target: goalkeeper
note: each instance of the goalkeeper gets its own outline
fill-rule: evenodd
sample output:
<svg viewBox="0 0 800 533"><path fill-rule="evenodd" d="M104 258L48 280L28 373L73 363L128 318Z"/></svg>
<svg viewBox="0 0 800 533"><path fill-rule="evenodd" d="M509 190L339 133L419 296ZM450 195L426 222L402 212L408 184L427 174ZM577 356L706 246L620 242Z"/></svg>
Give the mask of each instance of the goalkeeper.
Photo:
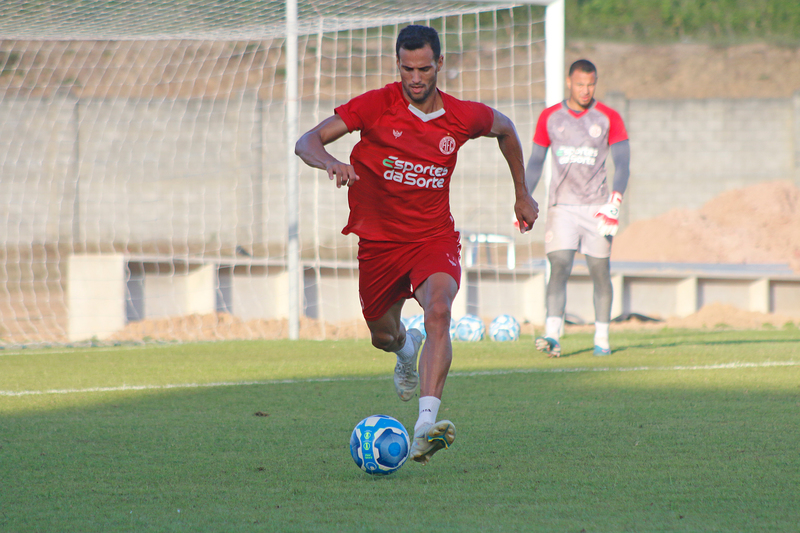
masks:
<svg viewBox="0 0 800 533"><path fill-rule="evenodd" d="M419 415L409 456L424 465L437 450L449 447L455 437L455 426L448 420L436 420L452 356L449 332L451 309L461 278L459 236L449 207L449 187L458 151L469 139L485 136L497 138L500 151L508 162L515 189L514 211L522 232L532 227L539 211L526 186L522 148L513 123L505 116L484 104L459 100L437 89L437 74L444 65L438 35L434 28L412 25L401 30L396 41L396 62L401 81L365 93L336 108L335 113L298 139L295 151L310 167L325 170L338 187L348 185L349 219L342 233L358 235L359 289L363 315L370 330L373 346L397 355L394 380L396 391L402 400L409 401L420 383ZM400 319L404 300L414 297L423 309L427 339L420 353L422 333L414 328L406 331ZM349 164L337 160L323 147L346 134L360 130L360 141L353 147Z"/></svg>
<svg viewBox="0 0 800 533"><path fill-rule="evenodd" d="M545 250L551 269L546 291L546 323L544 336L536 339L536 348L554 358L561 355L559 337L562 330L566 303L566 288L576 251L584 254L593 284L595 317L594 356L610 355L609 330L611 307L613 296L610 273L611 244L618 227L619 210L629 177L630 150L626 129L618 112L593 99L598 75L596 67L588 60L578 60L571 65L566 82L569 95L567 100L544 110L539 117L533 140L533 147L526 171L529 190L534 190L541 176L547 149L552 149L552 177L549 192L545 239ZM614 162L615 170L612 187L609 192L605 165L609 152Z"/></svg>

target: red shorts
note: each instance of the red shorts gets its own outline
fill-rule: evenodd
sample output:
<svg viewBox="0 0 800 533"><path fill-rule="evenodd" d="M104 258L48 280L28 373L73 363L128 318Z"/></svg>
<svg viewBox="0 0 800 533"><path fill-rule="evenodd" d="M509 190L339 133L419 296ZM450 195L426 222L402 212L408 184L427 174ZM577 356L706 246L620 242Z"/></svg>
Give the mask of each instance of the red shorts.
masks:
<svg viewBox="0 0 800 533"><path fill-rule="evenodd" d="M459 233L423 242L403 243L360 240L358 256L359 266L359 294L364 318L369 322L380 319L397 301L414 297L414 291L429 277L435 273L448 273L460 286L461 274Z"/></svg>

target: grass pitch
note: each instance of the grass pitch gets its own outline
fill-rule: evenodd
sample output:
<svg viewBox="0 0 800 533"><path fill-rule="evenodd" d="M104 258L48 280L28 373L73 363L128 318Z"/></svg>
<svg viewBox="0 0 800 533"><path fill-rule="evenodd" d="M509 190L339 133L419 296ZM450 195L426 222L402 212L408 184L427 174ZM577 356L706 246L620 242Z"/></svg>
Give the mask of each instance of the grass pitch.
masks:
<svg viewBox="0 0 800 533"><path fill-rule="evenodd" d="M438 453L426 468L411 462L389 477L372 477L355 468L347 447L353 426L367 414L392 414L411 429L416 419L417 401L399 402L391 385L392 359L363 341L318 342L304 341L239 342L66 350L28 350L0 355L0 531L393 531L404 530L590 532L647 531L797 531L800 521L797 444L800 440L800 331L670 331L613 334L614 356L593 358L591 335L568 335L562 345L567 358L547 359L534 349L531 337L515 343L457 343L440 417L453 420L459 433L452 449Z"/></svg>

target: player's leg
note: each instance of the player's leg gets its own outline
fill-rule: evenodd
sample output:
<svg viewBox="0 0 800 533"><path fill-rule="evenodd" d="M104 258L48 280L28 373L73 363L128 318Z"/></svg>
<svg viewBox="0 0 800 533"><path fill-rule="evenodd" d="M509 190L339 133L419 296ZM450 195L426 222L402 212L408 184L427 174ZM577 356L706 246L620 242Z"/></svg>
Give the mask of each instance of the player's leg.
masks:
<svg viewBox="0 0 800 533"><path fill-rule="evenodd" d="M362 312L370 331L373 345L382 350L396 354L397 360L394 379L396 391L402 400L407 401L413 397L419 379L416 369L417 354L422 343L422 334L415 330L406 331L400 319L403 305L406 299L413 296L408 270L412 267L404 262L407 245L402 244L367 241L362 239L359 243L359 295L362 306Z"/></svg>
<svg viewBox="0 0 800 533"><path fill-rule="evenodd" d="M447 273L435 273L425 280L414 293L424 312L425 328L427 333L425 345L420 356L419 366L421 377L420 392L421 396L433 396L441 398L445 382L452 358L452 346L449 332L451 316L452 304L458 290L458 286L455 280Z"/></svg>
<svg viewBox="0 0 800 533"><path fill-rule="evenodd" d="M546 290L546 317L545 332L543 336L536 339L535 343L537 348L551 357L559 357L561 353L559 340L563 325L566 302L566 285L571 272L575 253L580 243L580 232L573 206L550 206L547 218L545 236L545 249L550 267L550 274Z"/></svg>
<svg viewBox="0 0 800 533"><path fill-rule="evenodd" d="M378 319L373 321L367 320L367 324L370 331L373 346L379 349L389 352L395 352L403 347L405 340L405 330L400 318L403 305L405 300L399 300L389 308L384 315Z"/></svg>
<svg viewBox="0 0 800 533"><path fill-rule="evenodd" d="M572 270L576 250L556 250L547 254L550 267L550 276L546 289L546 320L544 336L536 339L536 348L552 357L559 357L561 353L559 341L565 313L567 282Z"/></svg>
<svg viewBox="0 0 800 533"><path fill-rule="evenodd" d="M584 206L582 217L582 228L581 251L585 256L593 284L594 294L595 324L594 355L601 356L610 355L609 330L613 291L610 274L610 259L612 238L600 233L597 226L597 221L594 216L597 206Z"/></svg>
<svg viewBox="0 0 800 533"><path fill-rule="evenodd" d="M425 326L427 336L419 361L420 383L420 404L419 417L414 429L414 441L409 455L413 460L426 464L434 453L451 445L455 438L455 426L448 420L436 421L446 379L452 359L452 346L449 333L452 305L458 289L458 285L452 275L444 272L438 272L429 276L415 291L416 298L424 310Z"/></svg>
<svg viewBox="0 0 800 533"><path fill-rule="evenodd" d="M613 297L613 288L610 273L610 261L609 257L601 258L592 257L587 255L586 259L593 285L594 293L595 324L594 355L602 356L611 354L609 339L610 316Z"/></svg>
<svg viewBox="0 0 800 533"><path fill-rule="evenodd" d="M375 321L366 321L370 331L373 346L387 352L395 353L397 358L394 374L394 382L397 394L404 401L409 401L413 396L419 381L419 375L416 368L417 364L417 357L423 338L421 332L414 329L406 331L401 319L401 312L405 299L401 299L391 306L385 314Z"/></svg>

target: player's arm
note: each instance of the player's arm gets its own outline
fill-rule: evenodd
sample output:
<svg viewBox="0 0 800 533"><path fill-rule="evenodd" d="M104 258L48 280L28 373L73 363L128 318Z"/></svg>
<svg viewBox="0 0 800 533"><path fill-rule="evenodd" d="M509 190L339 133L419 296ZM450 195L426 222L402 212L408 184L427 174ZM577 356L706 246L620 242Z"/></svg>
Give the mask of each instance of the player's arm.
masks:
<svg viewBox="0 0 800 533"><path fill-rule="evenodd" d="M498 111L493 109L494 116L491 130L487 136L497 138L499 147L509 166L513 180L516 199L514 209L521 233L531 230L538 216L538 205L533 199L526 183L524 161L522 147L513 122L507 117Z"/></svg>
<svg viewBox="0 0 800 533"><path fill-rule="evenodd" d="M314 168L325 170L332 181L335 177L337 188L343 185L352 186L359 178L352 166L342 162L335 158L325 149L326 145L340 138L349 132L343 120L337 114L329 117L300 137L295 146L295 153L308 165Z"/></svg>
<svg viewBox="0 0 800 533"><path fill-rule="evenodd" d="M527 186L529 191L534 192L542 176L546 154L548 148L535 143L533 143L532 151L526 167L525 176Z"/></svg>
<svg viewBox="0 0 800 533"><path fill-rule="evenodd" d="M625 190L626 190L630 174L630 148L628 139L612 144L610 148L612 159L614 161L615 171L612 190L608 203L601 207L595 217L599 219L598 228L601 234L606 235L614 236L617 231L619 223L619 210Z"/></svg>
<svg viewBox="0 0 800 533"><path fill-rule="evenodd" d="M620 193L620 195L624 195L630 175L630 148L628 139L611 145L610 150L615 169L612 191Z"/></svg>

